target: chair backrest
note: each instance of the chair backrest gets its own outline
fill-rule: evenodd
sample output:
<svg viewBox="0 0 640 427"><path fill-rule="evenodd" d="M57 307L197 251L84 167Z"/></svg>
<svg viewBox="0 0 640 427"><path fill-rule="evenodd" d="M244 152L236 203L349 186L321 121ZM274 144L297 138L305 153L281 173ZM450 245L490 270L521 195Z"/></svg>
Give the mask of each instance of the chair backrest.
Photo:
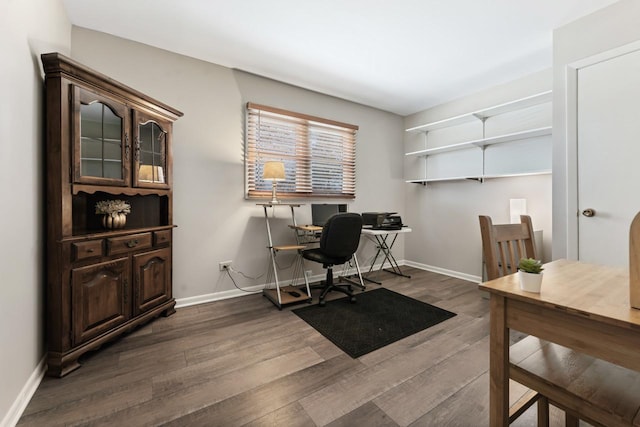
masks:
<svg viewBox="0 0 640 427"><path fill-rule="evenodd" d="M538 259L534 242L534 237L532 224L530 216L524 215L520 216L521 224L505 224L493 225L490 216L479 216L483 251L488 280L492 280L517 271L517 266L521 258L531 258Z"/></svg>
<svg viewBox="0 0 640 427"><path fill-rule="evenodd" d="M323 228L320 240L320 250L328 256L338 258L344 257L349 258L355 253L358 247L363 223L361 215L354 213L340 213L332 216L328 219Z"/></svg>

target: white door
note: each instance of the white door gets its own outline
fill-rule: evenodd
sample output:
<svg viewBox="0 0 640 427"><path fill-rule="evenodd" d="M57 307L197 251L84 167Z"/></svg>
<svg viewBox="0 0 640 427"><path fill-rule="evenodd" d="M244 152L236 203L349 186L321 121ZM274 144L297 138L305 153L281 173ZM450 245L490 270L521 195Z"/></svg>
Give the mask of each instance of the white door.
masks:
<svg viewBox="0 0 640 427"><path fill-rule="evenodd" d="M578 209L578 259L588 262L618 266L628 266L628 239L629 227L633 218L640 209L640 51L635 51L578 69L577 79L577 125Z"/></svg>

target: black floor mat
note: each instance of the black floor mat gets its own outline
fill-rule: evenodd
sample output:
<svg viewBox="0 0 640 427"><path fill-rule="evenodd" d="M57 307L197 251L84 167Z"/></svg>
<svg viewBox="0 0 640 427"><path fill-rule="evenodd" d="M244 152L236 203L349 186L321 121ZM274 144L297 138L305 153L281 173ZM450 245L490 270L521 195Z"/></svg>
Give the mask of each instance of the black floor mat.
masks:
<svg viewBox="0 0 640 427"><path fill-rule="evenodd" d="M358 301L352 305L347 297L327 302L325 307L314 305L292 310L300 317L353 358L356 358L437 324L456 315L456 314L383 288L355 295Z"/></svg>

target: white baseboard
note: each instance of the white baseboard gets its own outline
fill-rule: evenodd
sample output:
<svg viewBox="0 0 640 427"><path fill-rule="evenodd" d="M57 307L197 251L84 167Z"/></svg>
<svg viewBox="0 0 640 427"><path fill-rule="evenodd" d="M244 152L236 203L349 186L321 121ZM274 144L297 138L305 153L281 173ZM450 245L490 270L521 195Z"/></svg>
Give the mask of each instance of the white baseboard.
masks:
<svg viewBox="0 0 640 427"><path fill-rule="evenodd" d="M239 297L262 292L263 289L276 287L272 284L261 284L244 287L244 291L239 289L235 289L207 294L191 297L176 299L176 308L180 308L195 305L218 301L233 298ZM325 275L319 275L309 276L308 279L309 283L315 282L324 279ZM304 283L304 279L298 279L295 285L300 285ZM280 282L289 284L291 280L287 279Z"/></svg>
<svg viewBox="0 0 640 427"><path fill-rule="evenodd" d="M25 384L6 415L0 423L0 426L5 427L12 427L16 425L41 382L46 372L46 354L36 367Z"/></svg>
<svg viewBox="0 0 640 427"><path fill-rule="evenodd" d="M267 287L274 287L271 285L260 284L244 288L247 292L235 289L207 294L198 296L176 299L176 308L184 307L249 295L251 293L258 293ZM480 277L437 267L406 260L398 260L398 265L403 266L408 266L449 276L477 283L482 281ZM325 278L324 274L318 274L308 277L309 282L316 282ZM369 271L370 266L361 266L361 272L364 273ZM356 273L355 268L350 268L346 273L350 275ZM379 263L373 266L373 271L378 270L381 266ZM336 269L333 274L341 273L343 269ZM300 285L304 282L300 278L296 285ZM283 282L289 282L288 280Z"/></svg>
<svg viewBox="0 0 640 427"><path fill-rule="evenodd" d="M445 275L465 280L476 283L482 283L482 277L446 269L438 267L419 263L411 261L403 261L404 265Z"/></svg>
<svg viewBox="0 0 640 427"><path fill-rule="evenodd" d="M248 286L244 288L247 292L237 289L223 291L186 298L177 298L175 307L179 308L212 302L244 296L254 293L258 293L267 288L271 288L276 287L272 284L260 284L258 285ZM317 274L306 278L311 283L319 282L320 280L324 280L326 274ZM356 269L354 267L348 269L346 273L348 275L356 274ZM301 278L296 281L296 285L300 287L305 281ZM343 273L343 268L338 268L334 270L334 274ZM290 279L282 280L281 283L290 284ZM362 267L360 271L367 272L369 267L366 268ZM378 265L374 266L374 270L380 267ZM400 261L398 265L403 265Z"/></svg>
<svg viewBox="0 0 640 427"><path fill-rule="evenodd" d="M192 297L180 298L176 299L176 308L184 307L201 304L238 297L260 292L264 289L264 285L255 285L244 288L246 291L235 289L201 295Z"/></svg>

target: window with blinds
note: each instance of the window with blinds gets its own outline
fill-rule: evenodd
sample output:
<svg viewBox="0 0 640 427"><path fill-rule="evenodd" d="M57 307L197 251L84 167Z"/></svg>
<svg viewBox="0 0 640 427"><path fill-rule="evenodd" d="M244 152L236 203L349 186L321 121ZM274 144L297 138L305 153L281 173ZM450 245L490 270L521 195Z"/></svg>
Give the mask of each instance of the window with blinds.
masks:
<svg viewBox="0 0 640 427"><path fill-rule="evenodd" d="M275 161L283 162L285 168L285 179L277 183L278 198L320 197L343 198L355 198L355 145L358 126L347 124L252 103L248 103L245 147L245 164L247 191L247 197L252 198L271 197L272 182L263 179L264 162Z"/></svg>

